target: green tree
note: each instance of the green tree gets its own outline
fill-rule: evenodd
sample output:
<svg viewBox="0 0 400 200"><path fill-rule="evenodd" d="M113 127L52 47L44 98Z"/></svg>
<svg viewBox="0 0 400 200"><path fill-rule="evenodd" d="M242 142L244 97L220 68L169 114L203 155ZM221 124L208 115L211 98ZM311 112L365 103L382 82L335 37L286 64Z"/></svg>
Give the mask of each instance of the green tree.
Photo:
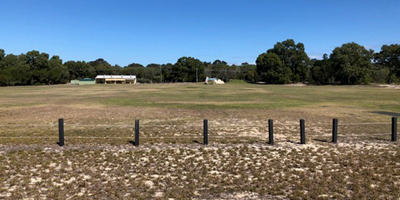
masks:
<svg viewBox="0 0 400 200"><path fill-rule="evenodd" d="M147 82L145 78L145 67L142 65L138 63L132 63L127 66L121 69L121 73L125 75L135 75L139 83L140 82Z"/></svg>
<svg viewBox="0 0 400 200"><path fill-rule="evenodd" d="M280 58L277 54L273 53L264 53L260 55L259 55L256 61L257 71L260 76L261 80L267 83L278 84L290 83L290 78L292 74L290 68L284 65L283 64Z"/></svg>
<svg viewBox="0 0 400 200"><path fill-rule="evenodd" d="M389 73L387 79L387 83L392 83L397 81L400 76L400 45L398 44L393 44L391 45L383 45L380 52L375 54L375 61L384 68L388 69Z"/></svg>
<svg viewBox="0 0 400 200"><path fill-rule="evenodd" d="M227 82L230 80L229 71L230 66L227 63L227 62L219 60L216 60L210 65L211 69L211 77L218 78L226 82Z"/></svg>
<svg viewBox="0 0 400 200"><path fill-rule="evenodd" d="M170 82L174 81L172 79L172 74L173 64L169 63L161 65L162 73L162 82Z"/></svg>
<svg viewBox="0 0 400 200"><path fill-rule="evenodd" d="M175 82L193 82L200 81L204 80L205 76L204 71L205 71L205 67L203 62L202 62L198 59L191 57L182 57L178 59L178 60L175 64L172 69L172 75Z"/></svg>
<svg viewBox="0 0 400 200"><path fill-rule="evenodd" d="M19 61L18 56L16 56L12 54L8 54L8 55L3 56L0 61L0 70L3 70L11 67L15 65Z"/></svg>
<svg viewBox="0 0 400 200"><path fill-rule="evenodd" d="M89 63L93 68L94 66L95 72L96 70L96 75L109 75L113 74L118 75L121 73L121 67L117 65L114 66L110 65L107 61L101 58L98 59L94 61L89 62Z"/></svg>
<svg viewBox="0 0 400 200"><path fill-rule="evenodd" d="M335 79L342 84L358 84L362 83L367 84L370 82L370 72L372 65L371 60L373 57L373 51L365 49L365 47L359 45L353 42L353 43L344 44L340 47L335 48L330 56L332 64L332 68L335 72Z"/></svg>
<svg viewBox="0 0 400 200"><path fill-rule="evenodd" d="M84 62L86 61L68 61L64 63L64 65L68 70L70 78L70 80L80 79L85 78L95 78L96 74L95 68L90 65L91 64Z"/></svg>
<svg viewBox="0 0 400 200"><path fill-rule="evenodd" d="M304 44L300 43L296 44L294 40L290 39L275 44L273 49L269 49L266 53L274 53L280 57L282 64L290 69L292 73L291 80L293 82L306 81L308 76L310 63L310 60L307 54L306 55Z"/></svg>
<svg viewBox="0 0 400 200"><path fill-rule="evenodd" d="M250 69L246 72L245 76L245 80L252 83L256 83L259 82L260 78L259 80L259 76L254 66L254 69Z"/></svg>
<svg viewBox="0 0 400 200"><path fill-rule="evenodd" d="M30 51L25 55L23 54L18 57L22 63L29 65L31 75L30 76L30 82L27 84L55 84L64 83L68 82L69 78L69 73L66 67L63 66L62 61L58 56L52 56L49 60L49 54L45 53L41 53L38 51ZM19 84L25 84L24 82Z"/></svg>
<svg viewBox="0 0 400 200"><path fill-rule="evenodd" d="M5 51L2 49L0 49L0 62L5 56ZM0 67L0 69L1 69L1 68Z"/></svg>
<svg viewBox="0 0 400 200"><path fill-rule="evenodd" d="M63 65L62 60L58 57L60 56L54 56L49 60L48 64L49 62L48 80L49 80L48 84L64 84L68 82L69 80L69 72L67 68Z"/></svg>
<svg viewBox="0 0 400 200"><path fill-rule="evenodd" d="M20 59L21 57L21 56L16 56L12 54L7 54L0 62L0 86L4 86L23 85L29 84L31 77L30 79L31 74L29 65L24 62ZM22 56L22 58L24 58L23 53Z"/></svg>
<svg viewBox="0 0 400 200"><path fill-rule="evenodd" d="M145 70L146 72L147 79L150 80L150 83L157 82L161 82L162 77L161 76L162 69L160 64L159 64L152 63L147 65Z"/></svg>
<svg viewBox="0 0 400 200"><path fill-rule="evenodd" d="M136 63L132 63L127 66L123 68L122 69L122 74L129 75L136 75L137 78L144 78L144 70L145 70L143 65Z"/></svg>
<svg viewBox="0 0 400 200"><path fill-rule="evenodd" d="M22 60L24 61L30 66L31 76L30 84L33 85L43 84L47 84L50 82L48 74L49 68L48 59L49 61L49 54L45 53L40 53L39 51L33 50L34 51L29 51L25 56L25 60L23 57ZM19 56L22 57L23 55Z"/></svg>
<svg viewBox="0 0 400 200"><path fill-rule="evenodd" d="M327 54L324 54L322 60L317 60L313 61L313 66L310 71L312 82L319 84L325 84L334 82L334 72L332 68L332 64L330 59L328 58Z"/></svg>
<svg viewBox="0 0 400 200"><path fill-rule="evenodd" d="M235 79L245 80L245 81L254 83L259 81L258 79L258 75L256 71L256 65L250 64L246 62L245 63L241 63L241 65L237 66L237 70L236 72ZM257 76L253 75L256 74Z"/></svg>

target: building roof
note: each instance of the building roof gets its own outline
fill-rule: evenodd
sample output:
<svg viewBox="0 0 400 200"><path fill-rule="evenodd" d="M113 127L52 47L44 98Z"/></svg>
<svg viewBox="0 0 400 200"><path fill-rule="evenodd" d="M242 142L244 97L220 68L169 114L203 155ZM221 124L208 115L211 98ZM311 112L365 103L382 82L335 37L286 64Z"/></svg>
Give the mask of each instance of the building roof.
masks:
<svg viewBox="0 0 400 200"><path fill-rule="evenodd" d="M119 79L132 80L136 79L136 75L98 75L97 74L96 79Z"/></svg>
<svg viewBox="0 0 400 200"><path fill-rule="evenodd" d="M95 81L95 79L89 78L84 78L82 79L78 80L80 81Z"/></svg>

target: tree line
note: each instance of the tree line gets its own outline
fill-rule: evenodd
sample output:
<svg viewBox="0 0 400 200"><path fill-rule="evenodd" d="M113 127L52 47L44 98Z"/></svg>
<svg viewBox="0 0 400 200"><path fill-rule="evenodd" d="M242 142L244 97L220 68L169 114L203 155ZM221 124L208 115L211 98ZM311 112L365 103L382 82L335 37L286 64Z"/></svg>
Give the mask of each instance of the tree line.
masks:
<svg viewBox="0 0 400 200"><path fill-rule="evenodd" d="M90 62L82 61L68 61L63 63L59 56L53 56L50 58L49 54L37 51L30 51L25 54L16 55L10 54L5 54L4 50L0 49L0 86L31 85L65 84L71 80L87 78L94 78L98 75L136 75L139 83L162 83L185 82L203 82L206 76L213 77L217 77L226 81L233 79L240 79L255 83L256 66L246 63L239 65L229 65L224 61L217 60L213 62L203 62L198 59L191 57L180 57L175 64L168 63L166 64L148 64L146 67L138 63L133 63L123 67L116 65L112 65L102 58Z"/></svg>
<svg viewBox="0 0 400 200"><path fill-rule="evenodd" d="M132 63L126 66L112 65L102 58L90 62L82 61L70 61L64 62L56 55L51 57L46 53L33 50L21 55L6 54L4 50L0 49L0 86L29 85L58 84L64 84L74 79L93 78L99 75L136 75L139 83L203 82L206 76L219 78L225 81L233 79L238 79L253 83L262 82L273 84L277 84L305 82L317 84L368 84L372 82L398 83L400 79L400 48L399 44L383 45L381 51L376 53L356 43L348 43L334 49L329 56L325 54L321 60L311 59L306 55L304 44L290 39L276 43L274 47L259 55L256 60L256 64L243 63L239 65L229 65L226 61L216 60L212 62L205 62L193 57L180 57L176 63L158 64L153 63L146 66L138 63Z"/></svg>
<svg viewBox="0 0 400 200"><path fill-rule="evenodd" d="M379 83L399 83L400 79L400 44L383 45L380 52L375 52L356 43L347 43L335 48L330 55L324 54L322 60L310 59L305 51L304 45L301 42L296 44L294 40L289 39L285 41L276 43L274 47L259 55L256 61L257 71L260 81L273 84L307 82L317 84L368 84L372 82Z"/></svg>

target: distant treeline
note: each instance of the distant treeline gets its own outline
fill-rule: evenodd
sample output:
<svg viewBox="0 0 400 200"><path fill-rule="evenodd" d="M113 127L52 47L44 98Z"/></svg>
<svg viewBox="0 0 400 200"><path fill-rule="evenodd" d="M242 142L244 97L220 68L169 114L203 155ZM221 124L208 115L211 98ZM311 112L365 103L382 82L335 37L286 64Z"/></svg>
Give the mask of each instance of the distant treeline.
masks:
<svg viewBox="0 0 400 200"><path fill-rule="evenodd" d="M240 79L255 83L256 70L256 66L245 63L239 66L233 65L229 65L223 61L217 60L212 63L208 62L203 62L198 59L190 57L182 57L174 64L169 63L165 64L150 64L146 66L137 63L133 63L123 67L110 64L102 58L90 62L80 61L68 61L63 63L59 56L55 56L49 57L49 54L36 51L30 51L25 54L16 55L10 54L5 55L4 50L0 49L0 86L28 85L63 84L75 79L89 78L93 78L99 75L137 75L137 82L146 83L154 83L193 82L203 82L206 76L213 77L217 77L226 81L233 79Z"/></svg>
<svg viewBox="0 0 400 200"><path fill-rule="evenodd" d="M310 59L305 52L305 46L301 43L295 43L292 39L277 43L273 48L257 56L256 65L245 63L238 65L229 65L226 61L217 60L213 62L204 62L192 57L180 57L176 63L142 65L137 63L133 63L123 67L110 64L102 58L90 62L82 61L68 61L63 63L59 56L49 57L49 54L33 50L21 55L5 54L4 50L0 49L0 86L56 84L64 84L74 79L93 78L98 75L136 75L139 83L203 82L206 76L219 78L225 81L233 79L239 79L254 83L261 82L276 84L306 82L318 84L368 84L372 82L381 83L392 83L400 81L400 46L396 44L382 46L381 52L375 53L355 43L348 43L334 49L330 56L324 55L322 60Z"/></svg>

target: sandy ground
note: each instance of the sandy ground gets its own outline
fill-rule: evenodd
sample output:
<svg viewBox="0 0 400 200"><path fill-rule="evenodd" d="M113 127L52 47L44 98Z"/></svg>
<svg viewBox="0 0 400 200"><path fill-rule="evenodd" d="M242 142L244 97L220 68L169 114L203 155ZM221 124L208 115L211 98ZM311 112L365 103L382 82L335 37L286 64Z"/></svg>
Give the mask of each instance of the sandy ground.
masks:
<svg viewBox="0 0 400 200"><path fill-rule="evenodd" d="M28 100L24 103L8 107L0 107L0 181L0 199L398 199L400 182L400 151L399 142L390 142L390 116L346 105L334 106L327 102L317 106L275 109L184 109L112 106L93 104L64 103L58 106L51 104L44 106L32 104ZM57 146L58 136L58 118L65 118L66 145L62 147ZM339 118L339 133L338 144L331 144L332 118ZM139 147L133 147L135 118L140 120L140 127L141 142ZM275 145L268 145L267 119L274 119L274 134ZM206 117L209 121L209 146L202 145L203 121ZM300 145L299 119L306 119L306 145ZM14 98L0 100L10 105Z"/></svg>

